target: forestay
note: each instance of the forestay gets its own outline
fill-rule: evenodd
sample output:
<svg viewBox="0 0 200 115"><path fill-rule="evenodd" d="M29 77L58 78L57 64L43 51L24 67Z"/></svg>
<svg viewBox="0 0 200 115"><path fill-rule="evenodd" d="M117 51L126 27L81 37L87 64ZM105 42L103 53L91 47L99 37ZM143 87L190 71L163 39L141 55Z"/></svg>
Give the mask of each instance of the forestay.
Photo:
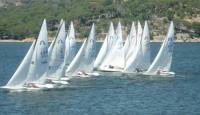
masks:
<svg viewBox="0 0 200 115"><path fill-rule="evenodd" d="M173 22L171 22L168 32L167 36L164 41L158 53L153 62L149 68L147 72L144 73L150 75L162 74L162 72L169 72L171 67L172 59L173 49L174 43L173 45L174 39L174 27Z"/></svg>
<svg viewBox="0 0 200 115"><path fill-rule="evenodd" d="M77 75L79 71L80 72L88 73L92 72L93 68L93 64L95 59L96 47L95 29L94 23L93 25L88 39L85 40L77 54L70 65L69 66L66 72L66 74L67 76L72 75Z"/></svg>

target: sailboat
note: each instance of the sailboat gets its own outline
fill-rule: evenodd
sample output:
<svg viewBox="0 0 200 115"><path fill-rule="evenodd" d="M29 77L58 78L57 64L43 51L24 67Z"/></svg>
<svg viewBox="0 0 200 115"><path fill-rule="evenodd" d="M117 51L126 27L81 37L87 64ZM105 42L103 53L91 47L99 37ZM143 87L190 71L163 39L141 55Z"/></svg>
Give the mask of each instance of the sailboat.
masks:
<svg viewBox="0 0 200 115"><path fill-rule="evenodd" d="M171 22L168 32L167 36L162 44L162 45L157 55L147 71L143 74L148 75L163 75L165 76L172 75L176 74L174 72L170 72L171 65L172 61L173 48L174 44L173 41L174 43L174 27L173 22Z"/></svg>
<svg viewBox="0 0 200 115"><path fill-rule="evenodd" d="M137 35L135 42L136 43L132 45L135 46L131 48L135 48L131 50L134 50L132 54L130 55L129 60L126 60L125 62L126 64L124 65L126 65L124 69L124 72L127 73L134 73L138 72L138 66L140 61L141 55L141 50L142 34L142 30L143 32L140 22L138 22Z"/></svg>
<svg viewBox="0 0 200 115"><path fill-rule="evenodd" d="M113 49L110 54L110 58L108 64L109 65L107 69L109 71L119 71L123 70L125 63L124 61L125 59L123 45L122 30L121 24L119 21L116 31L116 43L114 47L113 48Z"/></svg>
<svg viewBox="0 0 200 115"><path fill-rule="evenodd" d="M23 82L26 78L28 73L31 62L31 60L33 53L36 41L34 40L27 53L22 61L13 75L6 85L0 88L11 89L19 90L26 89L23 86Z"/></svg>
<svg viewBox="0 0 200 115"><path fill-rule="evenodd" d="M48 77L52 78L50 77L57 77L61 76L59 71L58 73L58 71L61 65L64 61L64 57L65 39L66 35L65 28L65 23L62 19L61 21L60 28L59 28L57 36L55 38L51 44L48 50L49 58L48 76Z"/></svg>
<svg viewBox="0 0 200 115"><path fill-rule="evenodd" d="M49 61L48 65L49 63L48 72L47 70L48 77L46 81L59 84L68 84L68 82L64 81L59 81L59 78L63 76L64 62L65 43L66 34L65 29L65 21L63 20L61 20L60 25L58 32L58 33L53 41L50 46L48 50L49 60L47 61Z"/></svg>
<svg viewBox="0 0 200 115"><path fill-rule="evenodd" d="M110 24L109 31L104 41L98 54L94 63L94 70L102 70L107 66L108 60L110 53L114 46L116 42L116 39L114 29L113 23L111 22Z"/></svg>
<svg viewBox="0 0 200 115"><path fill-rule="evenodd" d="M87 77L91 75L93 75L93 66L95 58L96 49L96 45L95 30L95 26L93 23L90 33L89 38L86 39L83 43L77 54L69 66L66 71L66 76L70 77L71 76Z"/></svg>
<svg viewBox="0 0 200 115"><path fill-rule="evenodd" d="M103 44L101 49L98 55L96 61L101 61L98 58L99 55L102 59L101 65L99 66L97 70L107 72L115 72L123 70L124 64L124 55L123 44L122 33L121 24L119 21L118 26L116 30L116 33L114 33L112 22L109 31L108 36L105 40L104 44ZM105 51L107 53L105 54L103 56L101 51Z"/></svg>
<svg viewBox="0 0 200 115"><path fill-rule="evenodd" d="M5 87L2 88L11 89L17 89L15 90L22 89L30 90L35 89L44 89L51 88L55 87L51 84L43 84L43 79L46 78L46 73L48 66L48 40L47 31L46 20L44 19L39 35L37 40L35 41L34 41L25 57L22 62L19 66L14 74Z"/></svg>
<svg viewBox="0 0 200 115"><path fill-rule="evenodd" d="M52 84L44 83L44 82L47 77L48 63L48 38L47 29L46 20L44 19L39 35L35 45L31 61L29 69L27 74L27 78L25 79L24 84L23 86L27 88L26 89L30 90L41 89L54 88L54 85Z"/></svg>
<svg viewBox="0 0 200 115"><path fill-rule="evenodd" d="M137 39L138 41L136 53L138 54L132 55L136 57L131 59L135 59L130 61L132 62L130 63L128 63L125 69L126 72L131 73L140 73L145 71L149 68L150 64L150 38L148 25L146 20L145 23L142 36L141 38L140 35L138 35L138 39ZM141 32L140 23L138 23L138 34Z"/></svg>
<svg viewBox="0 0 200 115"><path fill-rule="evenodd" d="M73 22L70 23L69 31L67 37L65 41L65 52L64 61L62 65L62 73L61 71L62 75L59 77L58 77L57 81L53 81L56 82L64 84L68 83L66 81L70 79L69 77L64 77L65 75L65 71L68 67L69 65L72 61L76 55L76 46L77 48L75 37L75 32Z"/></svg>

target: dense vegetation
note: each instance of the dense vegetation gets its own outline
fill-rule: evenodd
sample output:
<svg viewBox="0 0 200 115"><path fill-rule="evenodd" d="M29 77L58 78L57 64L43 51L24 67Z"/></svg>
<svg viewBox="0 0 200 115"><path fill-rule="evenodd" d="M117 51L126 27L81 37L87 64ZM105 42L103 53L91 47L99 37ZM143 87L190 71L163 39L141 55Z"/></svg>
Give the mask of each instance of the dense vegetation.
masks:
<svg viewBox="0 0 200 115"><path fill-rule="evenodd" d="M49 34L53 36L57 29L58 23L61 18L65 19L67 23L67 28L70 21L72 21L75 23L75 27L80 38L87 36L89 28L94 21L97 25L97 33L105 33L108 29L109 22L112 20L115 24L120 20L124 26L129 28L132 21L142 20L140 21L150 20L151 27L159 29L161 25L155 23L162 22L164 28L170 20L174 20L177 26L177 30L191 33L191 35L198 36L200 35L200 22L196 21L190 21L184 20L187 18L192 20L194 18L199 17L200 11L200 0L22 0L20 5L16 7L16 3L7 3L3 5L0 9L0 35L22 35L27 37L31 37L36 36L39 30L43 18L47 18L48 24ZM129 29L124 28L125 32Z"/></svg>

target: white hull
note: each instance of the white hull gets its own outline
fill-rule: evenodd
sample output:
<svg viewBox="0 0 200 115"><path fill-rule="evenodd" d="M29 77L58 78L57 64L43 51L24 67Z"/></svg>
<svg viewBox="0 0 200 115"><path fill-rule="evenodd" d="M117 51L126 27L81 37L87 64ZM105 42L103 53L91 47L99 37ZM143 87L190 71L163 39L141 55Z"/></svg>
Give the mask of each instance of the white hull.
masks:
<svg viewBox="0 0 200 115"><path fill-rule="evenodd" d="M69 84L69 82L62 80L52 80L52 82L56 84L67 85Z"/></svg>
<svg viewBox="0 0 200 115"><path fill-rule="evenodd" d="M65 81L67 81L71 79L71 77L61 77L60 80Z"/></svg>
<svg viewBox="0 0 200 115"><path fill-rule="evenodd" d="M23 87L28 91L35 91L44 90L48 90L58 88L58 85L57 84L49 83L41 84L43 83L30 83L27 85Z"/></svg>
<svg viewBox="0 0 200 115"><path fill-rule="evenodd" d="M66 85L70 84L66 81L70 79L66 79L62 80L61 78L57 79L59 78L55 78L51 77L53 78L49 78L45 81L47 82L58 85Z"/></svg>
<svg viewBox="0 0 200 115"><path fill-rule="evenodd" d="M72 78L73 77L80 77L84 78L94 76L100 76L100 73L96 72L89 73L81 72L76 73L78 74L70 75L66 75L68 76L60 79L65 80L66 80L66 81Z"/></svg>
<svg viewBox="0 0 200 115"><path fill-rule="evenodd" d="M168 77L176 75L175 74L175 72L162 72L158 74L149 74L143 73L143 75L158 76L170 76Z"/></svg>
<svg viewBox="0 0 200 115"><path fill-rule="evenodd" d="M121 73L128 75L143 75L143 73L141 72L128 72L124 71Z"/></svg>
<svg viewBox="0 0 200 115"><path fill-rule="evenodd" d="M124 69L120 69L112 68L114 69L108 68L103 68L105 69L100 69L97 71L106 72L122 72L123 70Z"/></svg>

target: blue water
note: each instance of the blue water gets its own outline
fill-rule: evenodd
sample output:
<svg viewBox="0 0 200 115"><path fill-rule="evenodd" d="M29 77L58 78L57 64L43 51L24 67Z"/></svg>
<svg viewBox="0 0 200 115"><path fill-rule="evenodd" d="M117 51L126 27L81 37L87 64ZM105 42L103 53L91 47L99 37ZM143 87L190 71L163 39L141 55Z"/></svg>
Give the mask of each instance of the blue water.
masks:
<svg viewBox="0 0 200 115"><path fill-rule="evenodd" d="M171 78L136 76L104 76L89 78L76 79L70 83L74 86L61 90L30 92L6 92L0 89L0 115L7 115L13 114L18 115L27 115L31 114L44 115L116 115L180 115L200 115L200 43L176 43L173 60L172 69L176 74L176 76ZM21 61L30 46L30 43L0 43L0 85L5 85L12 75ZM152 43L152 57L154 57L160 47L160 43ZM101 46L98 43L98 48Z"/></svg>

